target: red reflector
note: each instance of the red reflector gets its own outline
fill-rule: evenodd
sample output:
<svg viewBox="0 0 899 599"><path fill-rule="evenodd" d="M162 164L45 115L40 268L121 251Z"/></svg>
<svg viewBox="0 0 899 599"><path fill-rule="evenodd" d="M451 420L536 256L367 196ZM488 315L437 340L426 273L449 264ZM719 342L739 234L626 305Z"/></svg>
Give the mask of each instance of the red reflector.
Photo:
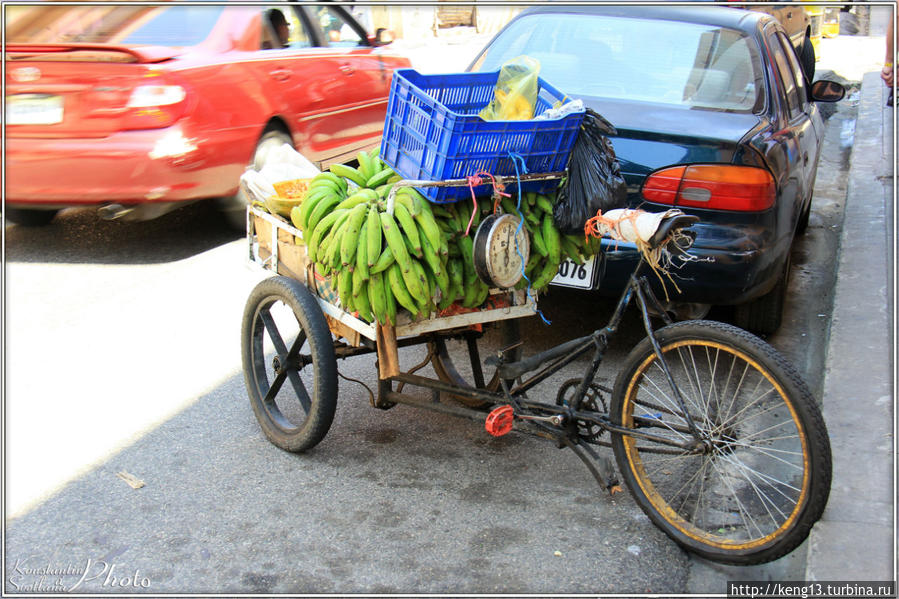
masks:
<svg viewBox="0 0 899 599"><path fill-rule="evenodd" d="M508 405L503 405L493 410L489 413L485 422L485 427L488 433L494 436L501 436L507 434L512 430L514 421L514 412L512 406Z"/></svg>
<svg viewBox="0 0 899 599"><path fill-rule="evenodd" d="M769 209L775 203L776 189L773 178L769 172L763 169L754 167L710 164L672 167L660 170L650 175L644 183L642 194L649 201L677 206L736 211L761 211Z"/></svg>

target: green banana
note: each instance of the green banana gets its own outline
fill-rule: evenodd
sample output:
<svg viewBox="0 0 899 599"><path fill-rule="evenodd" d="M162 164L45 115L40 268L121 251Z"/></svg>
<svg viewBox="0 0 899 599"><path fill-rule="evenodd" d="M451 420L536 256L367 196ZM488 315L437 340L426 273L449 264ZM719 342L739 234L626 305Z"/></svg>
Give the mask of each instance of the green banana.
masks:
<svg viewBox="0 0 899 599"><path fill-rule="evenodd" d="M462 259L451 258L447 263L447 269L450 279L450 288L456 290L457 292L462 289L464 280L464 265Z"/></svg>
<svg viewBox="0 0 899 599"><path fill-rule="evenodd" d="M373 273L370 277L368 284L368 292L372 312L377 322L383 325L387 323L387 298L384 291L385 283L382 273Z"/></svg>
<svg viewBox="0 0 899 599"><path fill-rule="evenodd" d="M349 218L344 226L340 252L341 264L345 267L349 267L351 271L355 268L354 263L355 254L358 248L362 224L368 212L368 204L357 204L351 211Z"/></svg>
<svg viewBox="0 0 899 599"><path fill-rule="evenodd" d="M411 215L403 204L397 203L394 206L394 215L396 219L412 246L414 255L420 259L422 256L422 247L417 227Z"/></svg>
<svg viewBox="0 0 899 599"><path fill-rule="evenodd" d="M541 270L536 273L532 280L532 288L539 291L548 286L548 285L558 272L559 262L554 262L550 259L547 259Z"/></svg>
<svg viewBox="0 0 899 599"><path fill-rule="evenodd" d="M551 215L553 212L553 204L547 196L543 195L538 195L536 198L536 204L537 208L547 214Z"/></svg>
<svg viewBox="0 0 899 599"><path fill-rule="evenodd" d="M370 267L374 265L381 253L381 246L382 230L380 221L378 208L376 204L372 204L369 209L367 217L367 225L366 238L368 265Z"/></svg>
<svg viewBox="0 0 899 599"><path fill-rule="evenodd" d="M366 179L359 170L351 166L338 163L334 163L329 166L329 170L334 174L354 182L360 187L365 187Z"/></svg>
<svg viewBox="0 0 899 599"><path fill-rule="evenodd" d="M330 182L334 184L339 188L340 192L345 194L347 189L347 180L332 172L324 171L314 177L310 187L313 187L326 182Z"/></svg>
<svg viewBox="0 0 899 599"><path fill-rule="evenodd" d="M380 273L384 271L394 263L395 259L389 245L384 248L374 265L370 266L369 269L370 274Z"/></svg>
<svg viewBox="0 0 899 599"><path fill-rule="evenodd" d="M388 167L378 171L371 175L367 181L366 186L373 189L381 185L386 184L387 180L395 173L390 167Z"/></svg>
<svg viewBox="0 0 899 599"><path fill-rule="evenodd" d="M320 220L330 211L332 211L341 200L337 194L325 197L316 204L306 223L306 227L304 231L309 230L313 231Z"/></svg>
<svg viewBox="0 0 899 599"><path fill-rule="evenodd" d="M351 195L340 201L337 208L342 208L349 209L354 207L359 204L368 204L368 203L378 199L375 190L365 189L359 189Z"/></svg>
<svg viewBox="0 0 899 599"><path fill-rule="evenodd" d="M397 303L407 310L414 316L419 314L420 309L405 285L403 276L399 264L394 263L387 271L387 277L392 292Z"/></svg>
<svg viewBox="0 0 899 599"><path fill-rule="evenodd" d="M308 225L309 219L311 214L320 201L326 198L331 197L339 198L341 196L336 191L329 189L322 189L308 194L304 199L300 206L299 219L299 228L304 232L311 229Z"/></svg>
<svg viewBox="0 0 899 599"><path fill-rule="evenodd" d="M373 321L371 307L368 287L370 282L364 279L358 291L354 287L353 298L354 306L359 313L360 318L369 323ZM356 272L360 271L358 268Z"/></svg>
<svg viewBox="0 0 899 599"><path fill-rule="evenodd" d="M359 269L354 269L351 274L351 292L353 296L357 296L361 290L362 286L365 284L366 280Z"/></svg>
<svg viewBox="0 0 899 599"><path fill-rule="evenodd" d="M413 270L421 286L423 291L422 295L417 297L413 296L413 300L421 307L421 314L427 313L432 301L434 294L434 287L435 283L434 279L428 276L428 270L417 260L413 260Z"/></svg>
<svg viewBox="0 0 899 599"><path fill-rule="evenodd" d="M543 239L541 228L537 227L531 229L531 247L541 256L547 257L548 251Z"/></svg>
<svg viewBox="0 0 899 599"><path fill-rule="evenodd" d="M464 282L466 287L477 278L473 263L473 243L470 237L462 237L457 241L463 261Z"/></svg>
<svg viewBox="0 0 899 599"><path fill-rule="evenodd" d="M320 221L317 227L309 236L307 240L307 253L310 261L316 262L317 252L324 237L331 229L334 224L342 217L348 214L347 211L333 211Z"/></svg>
<svg viewBox="0 0 899 599"><path fill-rule="evenodd" d="M362 277L367 280L369 278L370 274L367 255L367 245L364 241L367 237L368 220L364 220L361 227L359 237L358 247L356 251L355 270L360 272Z"/></svg>
<svg viewBox="0 0 899 599"><path fill-rule="evenodd" d="M381 276L384 280L383 291L385 296L386 320L390 325L396 325L397 309L397 303L392 291L391 287L388 282L386 272Z"/></svg>
<svg viewBox="0 0 899 599"><path fill-rule="evenodd" d="M445 237L430 211L421 210L417 216L413 215L413 218L420 227L432 247L444 255L448 255L444 251L445 241Z"/></svg>
<svg viewBox="0 0 899 599"><path fill-rule="evenodd" d="M546 214L543 219L542 230L543 241L547 250L547 254L550 261L559 264L561 260L561 247L560 234L554 224L551 212Z"/></svg>
<svg viewBox="0 0 899 599"><path fill-rule="evenodd" d="M372 161L368 152L363 150L357 153L357 160L359 164L358 171L366 180L374 174L372 167ZM361 186L365 188L365 185Z"/></svg>

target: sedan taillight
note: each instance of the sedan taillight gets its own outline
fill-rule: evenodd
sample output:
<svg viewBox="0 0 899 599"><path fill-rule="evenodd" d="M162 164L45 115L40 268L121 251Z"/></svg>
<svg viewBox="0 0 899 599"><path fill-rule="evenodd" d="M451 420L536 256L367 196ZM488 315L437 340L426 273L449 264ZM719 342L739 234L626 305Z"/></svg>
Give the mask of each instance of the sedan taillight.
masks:
<svg viewBox="0 0 899 599"><path fill-rule="evenodd" d="M180 118L184 111L185 106L186 92L183 87L176 85L141 85L134 89L127 103L127 107L130 111L126 120L125 129L143 129L168 127Z"/></svg>
<svg viewBox="0 0 899 599"><path fill-rule="evenodd" d="M774 203L776 195L776 185L769 171L756 167L709 164L669 167L652 173L643 183L642 194L647 201L677 206L732 211L761 211L769 209Z"/></svg>

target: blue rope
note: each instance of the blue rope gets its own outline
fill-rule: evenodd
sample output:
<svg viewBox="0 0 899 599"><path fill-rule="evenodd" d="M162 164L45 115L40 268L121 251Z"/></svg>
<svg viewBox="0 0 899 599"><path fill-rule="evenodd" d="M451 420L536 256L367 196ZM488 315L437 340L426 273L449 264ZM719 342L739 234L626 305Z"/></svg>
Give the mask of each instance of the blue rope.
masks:
<svg viewBox="0 0 899 599"><path fill-rule="evenodd" d="M518 192L516 208L519 218L519 223L515 233L515 246L516 252L521 262L521 268L522 276L527 282L526 295L535 301L536 307L536 299L532 291L531 285L531 281L525 273L526 262L520 250L517 239L523 225L525 218L521 210L522 194L519 167L519 161L524 175L528 173L524 158L518 154L510 151L509 155L512 160L516 173ZM536 309L537 314L546 325L551 325L551 322L543 314L539 308Z"/></svg>

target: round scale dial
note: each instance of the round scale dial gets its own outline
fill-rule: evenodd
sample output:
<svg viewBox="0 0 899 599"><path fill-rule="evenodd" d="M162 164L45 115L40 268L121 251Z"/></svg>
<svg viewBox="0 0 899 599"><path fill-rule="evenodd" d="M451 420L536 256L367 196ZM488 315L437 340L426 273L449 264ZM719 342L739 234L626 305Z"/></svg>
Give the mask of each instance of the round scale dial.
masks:
<svg viewBox="0 0 899 599"><path fill-rule="evenodd" d="M519 225L520 218L511 214L492 214L484 219L479 226L474 238L473 258L475 269L479 277L490 286L503 289L512 287L523 277L523 268L529 257L529 240L526 228Z"/></svg>

